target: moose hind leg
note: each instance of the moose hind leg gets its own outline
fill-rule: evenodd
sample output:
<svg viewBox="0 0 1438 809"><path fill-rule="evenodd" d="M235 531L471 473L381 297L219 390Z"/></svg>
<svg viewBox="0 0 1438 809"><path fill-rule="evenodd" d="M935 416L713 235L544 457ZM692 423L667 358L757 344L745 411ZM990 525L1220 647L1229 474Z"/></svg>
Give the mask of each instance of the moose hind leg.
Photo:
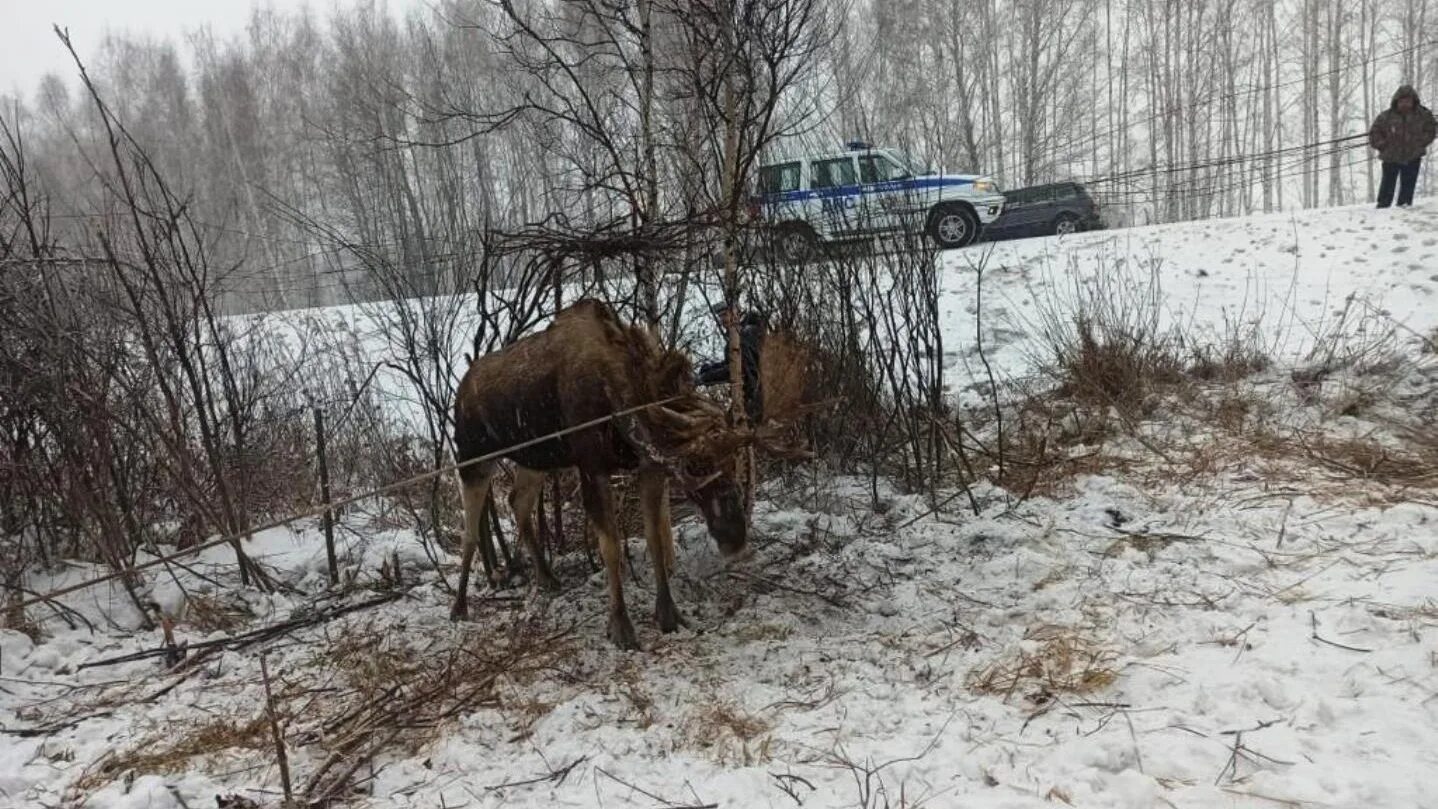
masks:
<svg viewBox="0 0 1438 809"><path fill-rule="evenodd" d="M595 529L606 573L609 599L608 636L619 649L638 650L639 645L625 605L622 587L621 551L612 496L608 476L581 473L581 490L585 509Z"/></svg>
<svg viewBox="0 0 1438 809"><path fill-rule="evenodd" d="M468 617L468 595L469 579L476 550L481 550L487 575L492 573L495 564L493 548L490 541L489 526L485 511L490 492L493 469L487 466L482 468L461 470L460 481L465 524L456 596L451 612L451 620L461 620Z"/></svg>
<svg viewBox="0 0 1438 809"><path fill-rule="evenodd" d="M535 575L536 584L543 590L554 592L560 590L560 584L545 558L537 536L535 521L535 513L546 477L545 473L521 467L516 467L511 502L515 518L516 530L530 557Z"/></svg>
<svg viewBox="0 0 1438 809"><path fill-rule="evenodd" d="M656 590L655 619L661 630L666 633L673 632L686 623L673 602L668 580L673 568L673 540L669 515L667 476L663 468L645 467L639 474L640 497L649 556L653 568Z"/></svg>

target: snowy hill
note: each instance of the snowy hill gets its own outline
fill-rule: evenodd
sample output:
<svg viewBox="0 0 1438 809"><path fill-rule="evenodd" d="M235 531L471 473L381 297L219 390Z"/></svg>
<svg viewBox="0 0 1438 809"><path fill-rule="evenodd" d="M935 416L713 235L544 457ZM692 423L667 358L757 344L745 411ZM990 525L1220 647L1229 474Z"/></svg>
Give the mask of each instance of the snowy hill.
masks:
<svg viewBox="0 0 1438 809"><path fill-rule="evenodd" d="M958 384L976 374L976 265L985 268L983 316L991 363L1014 378L1033 373L1034 340L1045 309L1069 309L1077 297L1135 294L1157 298L1167 325L1176 324L1196 339L1220 342L1235 332L1253 329L1269 354L1279 363L1301 362L1320 336L1374 317L1402 324L1404 332L1430 335L1438 319L1438 206L1428 202L1410 209L1377 210L1368 205L1077 234L1066 238L1040 238L994 243L945 254L943 310L951 380Z"/></svg>
<svg viewBox="0 0 1438 809"><path fill-rule="evenodd" d="M1046 807L1416 807L1438 802L1438 506L1433 452L1396 440L1431 416L1438 380L1427 337L1438 324L1438 206L1403 211L1350 208L1009 242L945 254L942 299L949 386L974 409L984 401L978 334L1000 379L1041 385L1045 335L1075 303L1155 301L1164 321L1198 344L1257 334L1274 367L1240 381L1198 387L1156 405L1131 432L1065 446L1067 470L1027 493L979 485L970 499L941 492L940 504L882 486L876 509L866 481L818 476L770 483L756 512L754 558L725 567L701 525L682 524L674 597L693 627L666 637L648 619L653 596L642 541L632 541L627 596L645 652L618 653L603 640L604 583L579 557L561 560L562 595L486 592L471 624L452 624L430 560L370 514L347 514L343 549L359 582L386 594L397 576L375 572L400 551L398 599L301 627L264 648L296 783L374 807ZM156 659L109 662L157 644L108 622L120 591L100 588L61 599L96 626L68 628L59 611L35 610L45 641L0 631L0 795L17 806L202 807L231 794L278 806L279 782L255 643L213 646L184 674L165 674ZM228 603L203 573L229 584L232 566L218 550L155 581L153 598L183 617L175 632L193 646L325 609L322 543L310 524L256 536L251 548L292 590ZM1340 334L1364 361L1326 368L1321 384L1291 375ZM92 571L74 567L28 585L41 592Z"/></svg>

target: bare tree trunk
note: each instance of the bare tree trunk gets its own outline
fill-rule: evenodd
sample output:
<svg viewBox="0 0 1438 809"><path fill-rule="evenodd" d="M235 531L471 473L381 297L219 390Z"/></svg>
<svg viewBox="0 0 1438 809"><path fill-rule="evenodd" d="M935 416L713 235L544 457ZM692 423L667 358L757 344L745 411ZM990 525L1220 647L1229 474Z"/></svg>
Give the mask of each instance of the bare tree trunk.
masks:
<svg viewBox="0 0 1438 809"><path fill-rule="evenodd" d="M1365 127L1374 119L1374 96L1372 60L1376 53L1377 17L1374 6L1374 0L1362 0L1360 15L1360 55L1362 75L1362 121ZM1366 185L1366 199L1373 199L1375 195L1374 168L1374 160L1364 160Z"/></svg>
<svg viewBox="0 0 1438 809"><path fill-rule="evenodd" d="M659 222L658 169L653 121L655 101L655 67L652 18L653 0L639 0L641 64L640 111L640 132L644 197L641 207L641 230ZM659 337L660 319L658 296L659 279L654 256L649 253L641 254L638 277L645 320L654 335Z"/></svg>
<svg viewBox="0 0 1438 809"><path fill-rule="evenodd" d="M1344 100L1342 94L1344 73L1343 40L1346 3L1329 0L1328 10L1329 114L1329 140L1337 139L1343 135L1342 128ZM1341 171L1342 151L1335 144L1328 147L1330 155L1328 205L1335 206L1343 204L1344 198Z"/></svg>
<svg viewBox="0 0 1438 809"><path fill-rule="evenodd" d="M1261 93L1262 97L1263 165L1262 170L1263 208L1266 213L1274 211L1274 179L1273 175L1275 138L1278 134L1275 119L1274 90L1265 87ZM1274 40L1274 6L1271 2L1260 20L1262 34L1259 47L1261 52L1262 66L1260 73L1261 81L1271 85L1276 84L1276 56L1277 46Z"/></svg>

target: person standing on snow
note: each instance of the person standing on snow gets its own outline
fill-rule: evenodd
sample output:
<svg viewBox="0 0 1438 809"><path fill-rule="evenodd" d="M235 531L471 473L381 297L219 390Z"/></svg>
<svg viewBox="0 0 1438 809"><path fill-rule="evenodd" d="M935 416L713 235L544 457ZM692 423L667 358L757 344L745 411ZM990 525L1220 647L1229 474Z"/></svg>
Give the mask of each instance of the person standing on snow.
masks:
<svg viewBox="0 0 1438 809"><path fill-rule="evenodd" d="M1369 132L1369 145L1378 152L1382 164L1382 176L1377 203L1378 208L1388 208L1392 203L1396 185L1398 189L1397 205L1403 206L1411 205L1422 159L1438 131L1432 111L1422 105L1414 86L1404 84L1395 92L1389 109L1379 114Z"/></svg>

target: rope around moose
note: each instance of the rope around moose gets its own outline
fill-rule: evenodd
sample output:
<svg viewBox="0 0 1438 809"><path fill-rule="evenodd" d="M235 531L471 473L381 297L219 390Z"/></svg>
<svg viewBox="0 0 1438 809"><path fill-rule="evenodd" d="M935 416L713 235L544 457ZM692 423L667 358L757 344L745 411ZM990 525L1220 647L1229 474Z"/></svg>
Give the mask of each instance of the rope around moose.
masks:
<svg viewBox="0 0 1438 809"><path fill-rule="evenodd" d="M328 502L312 509L219 538L98 577L54 590L46 594L34 596L10 607L21 610L32 606L53 602L56 598L162 565L205 550L227 544L237 543L260 532L281 527L300 520L313 518L357 502L387 494L423 481L473 465L500 459L515 451L603 424L610 421L648 409L673 403L683 396L672 396L664 399L628 408L541 436L465 461L451 464L335 501Z"/></svg>

